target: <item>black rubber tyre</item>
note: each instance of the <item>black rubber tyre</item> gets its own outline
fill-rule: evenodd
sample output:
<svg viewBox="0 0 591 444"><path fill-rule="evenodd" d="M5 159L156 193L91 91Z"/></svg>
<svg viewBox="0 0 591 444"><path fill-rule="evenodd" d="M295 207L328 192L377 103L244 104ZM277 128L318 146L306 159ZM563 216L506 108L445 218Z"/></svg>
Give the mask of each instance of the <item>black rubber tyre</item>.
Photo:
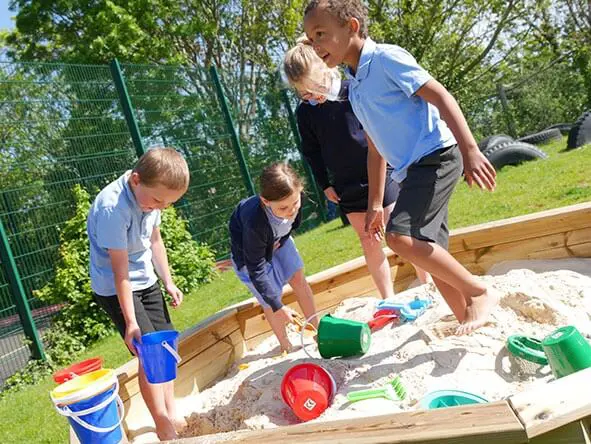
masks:
<svg viewBox="0 0 591 444"><path fill-rule="evenodd" d="M591 143L591 111L586 111L575 123L569 133L568 137L567 146L567 150L575 149L584 145Z"/></svg>
<svg viewBox="0 0 591 444"><path fill-rule="evenodd" d="M562 134L559 129L555 128L544 130L543 131L525 136L518 139L518 141L533 144L543 144L548 143L555 140L561 140Z"/></svg>
<svg viewBox="0 0 591 444"><path fill-rule="evenodd" d="M573 126L573 124L571 123L559 123L550 126L545 129L555 129L553 128L559 129L562 135L568 135L568 134Z"/></svg>
<svg viewBox="0 0 591 444"><path fill-rule="evenodd" d="M514 141L514 139L510 136L502 134L495 135L489 136L483 139L478 143L479 149L483 152L499 144Z"/></svg>
<svg viewBox="0 0 591 444"><path fill-rule="evenodd" d="M548 155L533 145L518 141L514 141L512 142L508 142L497 145L483 152L483 153L491 163L497 170L507 165L518 165L524 162L539 159L544 159L548 157Z"/></svg>

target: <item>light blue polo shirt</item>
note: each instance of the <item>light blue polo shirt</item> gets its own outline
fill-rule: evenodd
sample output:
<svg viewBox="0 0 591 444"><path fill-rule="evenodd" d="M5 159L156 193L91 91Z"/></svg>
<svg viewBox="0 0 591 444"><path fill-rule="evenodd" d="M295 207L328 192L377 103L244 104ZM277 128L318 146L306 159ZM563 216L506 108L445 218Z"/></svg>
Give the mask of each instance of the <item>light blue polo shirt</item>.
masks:
<svg viewBox="0 0 591 444"><path fill-rule="evenodd" d="M437 108L414 94L422 86L432 78L429 73L419 66L413 56L401 47L385 44L377 44L368 37L364 43L356 74L347 69L346 72L351 81L349 89L349 98L354 112L382 156L393 168L392 178L399 183L405 179L407 168L424 156L436 150L456 143L453 134L441 118Z"/></svg>
<svg viewBox="0 0 591 444"><path fill-rule="evenodd" d="M130 170L116 180L105 187L96 197L90 209L87 221L87 230L90 243L90 274L92 290L100 296L112 296L116 295L114 280L114 275L107 249L124 249L128 251L129 261L129 277L133 291L146 289L153 285L157 279L152 262L151 238L154 227L160 225L161 217L159 209L144 213L137 203L128 181Z"/></svg>

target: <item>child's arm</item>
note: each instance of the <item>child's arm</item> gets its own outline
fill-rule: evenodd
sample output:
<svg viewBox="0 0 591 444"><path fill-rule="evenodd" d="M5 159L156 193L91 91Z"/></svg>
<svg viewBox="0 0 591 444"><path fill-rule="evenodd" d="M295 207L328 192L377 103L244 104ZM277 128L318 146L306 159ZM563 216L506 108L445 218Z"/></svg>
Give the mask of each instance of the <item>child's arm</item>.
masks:
<svg viewBox="0 0 591 444"><path fill-rule="evenodd" d="M137 342L141 342L141 332L136 319L134 307L132 288L128 272L128 263L129 259L127 250L113 249L108 249L115 281L115 287L117 296L122 313L125 320L126 328L124 340L126 344L132 353L137 354L132 341L135 338Z"/></svg>
<svg viewBox="0 0 591 444"><path fill-rule="evenodd" d="M481 188L486 188L491 191L495 190L496 182L496 173L494 168L486 158L480 151L461 110L455 98L438 81L431 79L424 84L415 94L437 107L440 113L442 118L446 123L455 137L464 160L464 170L466 181L470 187L475 182Z"/></svg>
<svg viewBox="0 0 591 444"><path fill-rule="evenodd" d="M384 233L383 206L384 192L384 186L386 178L386 161L377 150L373 142L366 132L366 137L368 144L368 156L367 160L368 176L368 206L366 214L365 231L374 236L376 240L382 240Z"/></svg>
<svg viewBox="0 0 591 444"><path fill-rule="evenodd" d="M320 188L323 190L325 195L328 200L338 204L340 198L331 184L329 178L327 169L323 158L319 141L312 127L309 117L306 113L306 109L300 105L297 110L297 124L301 139L301 144L300 149L305 159L310 166L315 180Z"/></svg>
<svg viewBox="0 0 591 444"><path fill-rule="evenodd" d="M155 226L152 233L151 239L152 259L156 272L163 282L166 290L172 298L172 306L176 308L183 302L183 293L176 286L173 282L169 267L166 250L162 239L159 227Z"/></svg>

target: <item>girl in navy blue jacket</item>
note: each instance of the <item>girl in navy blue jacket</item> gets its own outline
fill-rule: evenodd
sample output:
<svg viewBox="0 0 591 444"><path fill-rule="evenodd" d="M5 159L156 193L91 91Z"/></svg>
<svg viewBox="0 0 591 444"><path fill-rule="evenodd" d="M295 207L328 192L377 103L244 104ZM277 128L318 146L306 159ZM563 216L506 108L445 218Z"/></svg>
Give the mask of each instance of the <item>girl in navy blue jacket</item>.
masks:
<svg viewBox="0 0 591 444"><path fill-rule="evenodd" d="M291 345L287 336L285 325L293 321L294 312L283 304L281 299L283 286L288 282L293 289L304 315L308 318L316 312L312 291L305 278L302 260L291 236L292 231L301 224L301 202L303 187L303 182L287 163L276 163L264 168L260 178L260 195L255 195L240 202L232 214L229 223L231 239L231 257L234 270L238 277L247 287L261 305L283 351L291 351ZM314 318L310 321L316 328L319 322Z"/></svg>

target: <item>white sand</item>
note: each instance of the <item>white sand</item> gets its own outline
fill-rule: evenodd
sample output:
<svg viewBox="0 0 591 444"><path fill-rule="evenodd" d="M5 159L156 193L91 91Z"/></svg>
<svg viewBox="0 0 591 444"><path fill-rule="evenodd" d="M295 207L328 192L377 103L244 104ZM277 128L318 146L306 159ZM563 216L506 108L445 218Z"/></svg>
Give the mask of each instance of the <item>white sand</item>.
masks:
<svg viewBox="0 0 591 444"><path fill-rule="evenodd" d="M410 301L415 297L435 299L433 306L415 322L397 326L388 325L372 335L371 349L361 358L322 360L311 338L306 338L307 349L316 358L312 361L329 370L336 380L338 391L332 404L315 422L352 417L377 415L419 408L418 401L428 392L440 389L457 389L476 393L492 401L505 398L533 384L541 384L553 379L549 368L532 365L527 368L510 359L504 343L511 334L523 334L541 339L561 325L573 324L587 337L591 337L591 277L567 270L538 273L522 268L499 276L486 276L481 278L505 294L493 313L490 324L467 336L458 337L453 334L457 325L449 309L433 286L427 285L414 288L397 295L397 300ZM244 429L271 428L300 422L282 400L279 387L284 373L293 365L310 360L302 349L281 358L276 339L272 336L231 368L225 378L198 395L182 401L181 410L189 415L189 428L182 436L192 436ZM396 375L400 375L408 394L406 400L400 403L380 398L349 404L345 395L349 391L383 386ZM375 310L376 298L350 298L332 313L337 317L368 322ZM299 345L299 334L290 333L291 342ZM248 364L248 368L240 370L238 364ZM562 261L551 261L555 268ZM580 270L586 269L577 261Z"/></svg>

